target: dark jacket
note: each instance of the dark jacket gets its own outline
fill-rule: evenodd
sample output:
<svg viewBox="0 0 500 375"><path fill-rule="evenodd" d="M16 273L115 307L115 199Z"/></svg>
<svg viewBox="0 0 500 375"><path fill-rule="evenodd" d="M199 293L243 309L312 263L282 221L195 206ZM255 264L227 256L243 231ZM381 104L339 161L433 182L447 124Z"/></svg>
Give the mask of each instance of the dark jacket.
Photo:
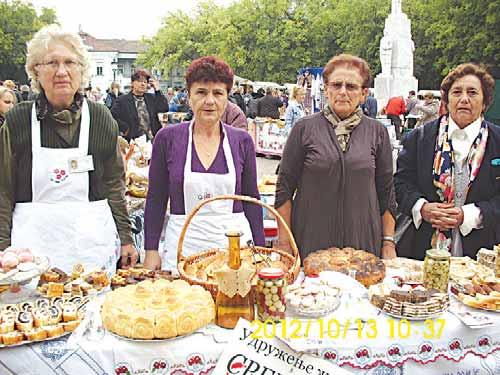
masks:
<svg viewBox="0 0 500 375"><path fill-rule="evenodd" d="M132 93L130 93L118 97L111 109L111 113L117 122L120 130L128 141L141 136L142 133L139 127L139 121L135 102ZM162 126L159 120L158 113L168 112L168 102L166 97L159 90L154 94L148 93L144 94L144 99L149 113L151 130L154 135L160 130Z"/></svg>
<svg viewBox="0 0 500 375"><path fill-rule="evenodd" d="M403 139L403 148L398 157L395 179L396 196L400 212L412 218L411 210L419 198L424 198L431 202L440 202L433 181L432 173L436 140L438 134L440 118L425 125L421 136L416 128ZM481 247L491 248L500 242L500 165L494 166L491 160L500 158L500 127L486 121L489 131L485 154L478 174L468 192L465 204L474 203L481 211L483 229L473 229L470 234L462 238L464 256L474 257ZM431 238L434 230L428 222L422 221L421 225L417 231L412 256L416 259L424 259L425 251L430 248Z"/></svg>
<svg viewBox="0 0 500 375"><path fill-rule="evenodd" d="M112 91L109 91L106 97L105 102L106 107L107 107L111 110L118 97L123 95L123 93L119 92L117 97L117 95Z"/></svg>
<svg viewBox="0 0 500 375"><path fill-rule="evenodd" d="M243 97L239 92L234 92L236 93L231 94L229 98L230 101L238 106L243 112L244 113L246 113L246 106L245 101Z"/></svg>
<svg viewBox="0 0 500 375"><path fill-rule="evenodd" d="M266 95L262 98L258 100L257 107L258 117L269 117L275 119L279 119L280 115L279 108L283 106L283 102L278 98L271 95Z"/></svg>

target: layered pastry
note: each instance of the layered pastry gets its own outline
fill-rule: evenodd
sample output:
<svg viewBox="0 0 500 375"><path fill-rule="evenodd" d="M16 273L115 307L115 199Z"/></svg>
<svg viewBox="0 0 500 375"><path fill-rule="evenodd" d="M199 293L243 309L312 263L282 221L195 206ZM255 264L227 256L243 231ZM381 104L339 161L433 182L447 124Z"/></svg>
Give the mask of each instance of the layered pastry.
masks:
<svg viewBox="0 0 500 375"><path fill-rule="evenodd" d="M392 315L408 318L417 318L422 319L433 316L446 310L449 306L449 299L448 294L441 293L437 290L427 290L421 286L414 288L404 284L401 288L393 285L383 284L370 286L369 291L370 301L373 305L386 312Z"/></svg>
<svg viewBox="0 0 500 375"><path fill-rule="evenodd" d="M379 283L385 278L385 266L383 261L374 255L363 250L356 250L352 248L328 248L330 249L318 250L308 255L303 261L305 276L316 276L323 271L332 271L341 272L346 274L355 271L355 279L366 287Z"/></svg>
<svg viewBox="0 0 500 375"><path fill-rule="evenodd" d="M191 333L213 321L215 317L215 307L214 302L209 292L199 286L192 286L181 280L170 281L165 279L153 280L147 280L115 290L107 294L103 304L101 314L104 328L121 336L139 339L157 339L170 338Z"/></svg>

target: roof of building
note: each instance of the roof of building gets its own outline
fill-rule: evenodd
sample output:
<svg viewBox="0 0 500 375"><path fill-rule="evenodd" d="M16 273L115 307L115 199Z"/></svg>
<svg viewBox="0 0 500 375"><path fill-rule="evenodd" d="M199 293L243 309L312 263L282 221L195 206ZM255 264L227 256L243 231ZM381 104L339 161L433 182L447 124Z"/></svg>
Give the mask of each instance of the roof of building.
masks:
<svg viewBox="0 0 500 375"><path fill-rule="evenodd" d="M140 53L146 51L147 46L138 40L112 39L98 39L83 31L81 31L78 33L83 40L85 45L91 47L90 51L97 52L108 52L131 53Z"/></svg>

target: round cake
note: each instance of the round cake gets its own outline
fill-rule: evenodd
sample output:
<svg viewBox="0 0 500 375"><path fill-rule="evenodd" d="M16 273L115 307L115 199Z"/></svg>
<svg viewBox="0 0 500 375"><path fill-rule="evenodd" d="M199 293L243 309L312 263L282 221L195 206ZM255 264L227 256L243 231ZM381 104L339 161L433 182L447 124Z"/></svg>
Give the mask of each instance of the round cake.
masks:
<svg viewBox="0 0 500 375"><path fill-rule="evenodd" d="M381 259L370 253L363 250L356 250L352 248L346 248L340 249L335 247L316 251L308 255L303 261L304 271L306 276L314 276L323 271L335 271L347 274L352 270L356 271L355 279L366 287L379 283L385 278L385 266Z"/></svg>
<svg viewBox="0 0 500 375"><path fill-rule="evenodd" d="M154 281L149 280L117 289L107 294L101 310L102 321L106 329L121 336L139 339L164 339L189 334L215 320L215 305L210 293L206 290L199 286L192 286L182 280L169 281L164 278Z"/></svg>

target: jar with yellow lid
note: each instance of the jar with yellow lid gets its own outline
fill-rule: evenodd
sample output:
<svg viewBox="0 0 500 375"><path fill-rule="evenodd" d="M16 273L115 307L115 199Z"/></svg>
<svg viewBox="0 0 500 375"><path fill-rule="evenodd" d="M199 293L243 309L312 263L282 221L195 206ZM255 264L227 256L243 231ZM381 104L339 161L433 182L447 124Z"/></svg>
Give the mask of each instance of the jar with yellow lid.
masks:
<svg viewBox="0 0 500 375"><path fill-rule="evenodd" d="M432 250L427 250L424 262L424 286L428 289L436 289L444 293L446 293L448 289L449 276L450 270L450 254L447 250L430 249Z"/></svg>

